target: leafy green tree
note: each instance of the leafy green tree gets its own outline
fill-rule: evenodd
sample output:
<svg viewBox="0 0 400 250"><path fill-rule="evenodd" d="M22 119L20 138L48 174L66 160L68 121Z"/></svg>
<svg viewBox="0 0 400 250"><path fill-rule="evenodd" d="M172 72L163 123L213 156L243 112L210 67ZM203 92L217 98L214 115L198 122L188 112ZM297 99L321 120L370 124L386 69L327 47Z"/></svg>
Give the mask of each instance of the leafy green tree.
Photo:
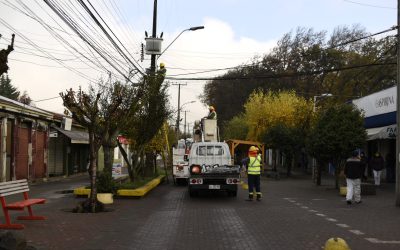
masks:
<svg viewBox="0 0 400 250"><path fill-rule="evenodd" d="M317 178L317 185L321 185L321 165L330 162L336 166L335 176L336 176L335 186L338 187L340 169L345 159L351 155L351 152L365 145L367 136L365 128L363 126L363 117L359 110L353 106L348 104L341 104L332 106L320 112L318 115L307 142L307 147L311 155L316 158L318 163Z"/></svg>
<svg viewBox="0 0 400 250"><path fill-rule="evenodd" d="M126 117L128 121L123 129L124 135L132 141L132 146L134 153L132 157L132 166L128 165L128 171L131 181L134 182L134 177L143 172L143 168L145 165L145 151L146 147L157 134L164 124L170 114L168 106L167 84L163 84L165 75L160 72L156 73L158 74L146 76L143 80L144 84L140 96L140 108L136 110L135 115Z"/></svg>
<svg viewBox="0 0 400 250"><path fill-rule="evenodd" d="M245 117L243 114L239 114L239 115L234 117L229 121L225 123L223 131L224 131L223 138L227 140L228 139L233 139L246 140L246 139L248 132L248 127L245 121Z"/></svg>
<svg viewBox="0 0 400 250"><path fill-rule="evenodd" d="M3 74L0 78L0 95L8 98L17 101L20 94L20 93L16 87L15 87L11 84L11 80L8 76L8 75Z"/></svg>
<svg viewBox="0 0 400 250"><path fill-rule="evenodd" d="M344 26L336 28L329 38L326 31L314 31L313 29L299 28L294 32L290 32L284 35L272 50L261 58L254 58L251 64L243 65L229 71L220 77L207 83L202 94L202 103L214 105L218 111L219 123L223 124L244 111L244 105L255 90L260 89L267 91L292 90L307 99L322 93L331 93L337 98L331 99L337 103L342 103L357 96L363 96L393 86L396 79L396 69L394 64L396 60L396 37L390 36L382 38L368 38L349 43L348 42L365 36L369 33L362 27L355 25L351 27ZM372 66L335 71L331 70L369 64L375 64Z"/></svg>
<svg viewBox="0 0 400 250"><path fill-rule="evenodd" d="M114 149L117 145L117 137L125 126L126 127L129 121L128 117L135 115L140 106L140 99L142 86L134 86L128 83L124 84L120 82L115 82L112 84L106 84L102 83L97 86L102 93L99 100L99 116L101 117L99 127L101 131L102 142L101 142L104 153L104 171L110 175L112 174L112 167L114 159Z"/></svg>
<svg viewBox="0 0 400 250"><path fill-rule="evenodd" d="M287 170L287 176L291 176L291 170L296 152L299 152L304 145L304 139L305 139L302 128L296 127L292 127L287 125L283 123L277 123L266 131L266 132L263 136L263 141L267 146L267 147L272 149L276 149L280 151L284 154L285 158L285 163Z"/></svg>

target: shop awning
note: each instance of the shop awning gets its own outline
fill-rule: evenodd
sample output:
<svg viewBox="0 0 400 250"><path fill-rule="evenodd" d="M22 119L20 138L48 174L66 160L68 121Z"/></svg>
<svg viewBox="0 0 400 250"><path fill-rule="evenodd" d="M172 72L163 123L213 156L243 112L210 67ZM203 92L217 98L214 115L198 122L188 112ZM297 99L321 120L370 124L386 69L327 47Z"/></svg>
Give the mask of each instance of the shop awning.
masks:
<svg viewBox="0 0 400 250"><path fill-rule="evenodd" d="M67 131L57 127L52 127L55 129L59 132L70 138L71 142L71 144L89 144L89 135L87 132L81 131Z"/></svg>
<svg viewBox="0 0 400 250"><path fill-rule="evenodd" d="M396 129L397 131L397 125L395 124L391 125L382 127L374 128L367 129L368 140L387 139L395 139L397 134Z"/></svg>

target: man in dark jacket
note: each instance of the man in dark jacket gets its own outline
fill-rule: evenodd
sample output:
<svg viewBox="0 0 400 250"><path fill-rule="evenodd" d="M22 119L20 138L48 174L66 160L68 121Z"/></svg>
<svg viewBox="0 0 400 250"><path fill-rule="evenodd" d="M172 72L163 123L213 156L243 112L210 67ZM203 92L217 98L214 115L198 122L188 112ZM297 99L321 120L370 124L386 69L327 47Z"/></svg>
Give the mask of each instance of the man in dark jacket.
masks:
<svg viewBox="0 0 400 250"><path fill-rule="evenodd" d="M344 173L346 177L347 187L346 203L350 205L352 201L354 195L354 199L357 204L361 203L361 175L362 177L361 168L362 168L360 160L358 156L358 151L354 151L349 159L347 159L345 166Z"/></svg>
<svg viewBox="0 0 400 250"><path fill-rule="evenodd" d="M375 153L375 154L370 160L369 164L373 170L374 176L375 185L380 187L381 173L384 168L384 160L380 153L378 152Z"/></svg>

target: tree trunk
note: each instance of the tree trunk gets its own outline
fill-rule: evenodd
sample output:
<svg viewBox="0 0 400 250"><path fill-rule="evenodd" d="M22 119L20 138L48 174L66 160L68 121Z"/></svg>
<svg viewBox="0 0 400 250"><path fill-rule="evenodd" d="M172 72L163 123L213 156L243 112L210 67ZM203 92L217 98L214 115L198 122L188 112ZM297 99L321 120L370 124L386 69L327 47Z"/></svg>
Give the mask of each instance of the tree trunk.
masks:
<svg viewBox="0 0 400 250"><path fill-rule="evenodd" d="M114 149L117 145L118 141L117 139L118 131L109 129L106 134L103 138L102 143L104 154L104 168L103 172L107 173L111 175L112 173L112 168L114 160Z"/></svg>
<svg viewBox="0 0 400 250"><path fill-rule="evenodd" d="M287 177L290 177L291 175L291 170L293 162L293 156L290 154L286 154L287 156L285 165L287 165Z"/></svg>
<svg viewBox="0 0 400 250"><path fill-rule="evenodd" d="M127 154L125 150L119 142L117 139L117 144L124 159L128 166L128 171L129 177L132 183L133 181L134 183L134 178L132 165L131 164L128 158Z"/></svg>
<svg viewBox="0 0 400 250"><path fill-rule="evenodd" d="M89 167L91 171L90 172L90 185L91 189L90 196L90 204L91 212L94 213L96 212L97 194L96 180L97 176L97 160L98 156L99 144L96 139L94 133L89 131L90 154L89 159L90 159L90 163Z"/></svg>
<svg viewBox="0 0 400 250"><path fill-rule="evenodd" d="M152 152L149 152L145 153L146 158L145 159L144 175L145 177L149 177L154 175L154 153Z"/></svg>
<svg viewBox="0 0 400 250"><path fill-rule="evenodd" d="M275 171L277 171L276 158L277 158L276 156L276 152L273 148L272 151L273 149L272 156L272 165L273 171L277 172Z"/></svg>
<svg viewBox="0 0 400 250"><path fill-rule="evenodd" d="M113 147L109 145L103 144L104 160L104 168L103 172L110 174L112 174L112 169L114 158L114 147Z"/></svg>
<svg viewBox="0 0 400 250"><path fill-rule="evenodd" d="M140 172L140 165L143 158L143 157L139 157L141 156L144 149L144 147L139 147L136 149L136 153L132 155L132 163L131 170L128 169L128 171L132 171L130 173L131 180L132 182L134 181L133 176L137 177L139 170ZM140 158L140 160L138 159Z"/></svg>
<svg viewBox="0 0 400 250"><path fill-rule="evenodd" d="M317 180L316 185L320 186L321 184L321 174L322 168L321 163L317 161Z"/></svg>

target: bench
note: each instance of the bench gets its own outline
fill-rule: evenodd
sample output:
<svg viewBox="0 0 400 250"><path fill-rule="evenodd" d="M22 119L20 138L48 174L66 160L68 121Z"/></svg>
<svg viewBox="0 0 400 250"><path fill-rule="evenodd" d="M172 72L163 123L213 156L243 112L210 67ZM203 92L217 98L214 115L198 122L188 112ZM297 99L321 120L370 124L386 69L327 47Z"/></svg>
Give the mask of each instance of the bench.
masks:
<svg viewBox="0 0 400 250"><path fill-rule="evenodd" d="M9 210L24 210L25 206L28 208L29 216L18 216L17 219L22 220L43 220L46 218L42 216L34 216L32 210L32 206L38 204L44 204L46 200L44 199L29 199L28 196L29 187L26 179L21 180L4 182L0 183L0 199L5 219L6 224L0 224L0 229L23 229L25 225L19 224L12 224L10 219ZM7 205L5 197L12 195L17 194L22 192L23 196L23 200L9 203Z"/></svg>

